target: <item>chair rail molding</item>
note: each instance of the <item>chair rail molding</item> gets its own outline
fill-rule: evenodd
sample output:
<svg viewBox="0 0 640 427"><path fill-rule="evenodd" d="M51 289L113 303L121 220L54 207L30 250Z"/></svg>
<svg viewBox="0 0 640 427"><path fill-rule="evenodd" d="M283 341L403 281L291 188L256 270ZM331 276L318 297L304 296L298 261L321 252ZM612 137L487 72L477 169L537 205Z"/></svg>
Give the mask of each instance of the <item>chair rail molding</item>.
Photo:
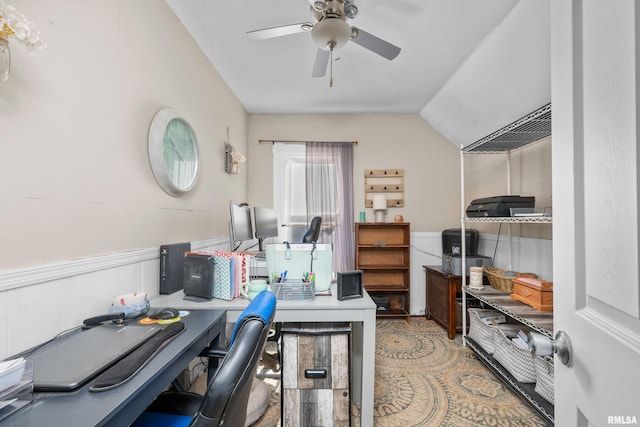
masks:
<svg viewBox="0 0 640 427"><path fill-rule="evenodd" d="M148 261L159 260L159 247L140 249L67 261L53 264L2 271L0 271L0 292L46 282L52 282L66 278L124 266ZM203 250L211 248L228 247L228 237L222 237L192 242L192 250Z"/></svg>

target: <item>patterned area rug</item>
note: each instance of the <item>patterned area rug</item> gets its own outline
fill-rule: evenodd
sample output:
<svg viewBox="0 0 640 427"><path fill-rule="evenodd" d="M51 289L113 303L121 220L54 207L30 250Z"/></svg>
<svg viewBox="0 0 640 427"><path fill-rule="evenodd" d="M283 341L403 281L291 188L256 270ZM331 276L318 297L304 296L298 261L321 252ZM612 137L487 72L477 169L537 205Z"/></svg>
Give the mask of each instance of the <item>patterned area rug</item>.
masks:
<svg viewBox="0 0 640 427"><path fill-rule="evenodd" d="M380 320L377 324L375 397L374 412L376 426L449 426L453 427L470 426L545 426L545 422L477 359L469 349L462 346L460 334L452 342L447 338L444 330L433 322L413 317L411 324L398 320Z"/></svg>
<svg viewBox="0 0 640 427"><path fill-rule="evenodd" d="M462 346L460 334L451 342L441 327L422 318L413 318L409 325L403 320L378 320L376 330L376 368L374 414L376 427L416 427L420 426L449 427L497 426L522 427L544 427L545 422L477 359L469 349ZM267 411L254 426L261 427L280 427L280 394L278 381L266 379L273 391ZM359 425L359 407L354 405L352 412L354 426ZM265 353L263 364L269 366L273 364L272 355Z"/></svg>

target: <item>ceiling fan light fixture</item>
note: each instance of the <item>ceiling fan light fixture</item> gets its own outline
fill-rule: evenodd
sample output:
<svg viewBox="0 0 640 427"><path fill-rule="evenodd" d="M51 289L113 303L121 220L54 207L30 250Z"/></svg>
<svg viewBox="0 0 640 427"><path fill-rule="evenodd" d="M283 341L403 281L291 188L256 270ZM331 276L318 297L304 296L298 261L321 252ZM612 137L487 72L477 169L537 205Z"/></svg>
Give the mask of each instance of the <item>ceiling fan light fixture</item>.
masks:
<svg viewBox="0 0 640 427"><path fill-rule="evenodd" d="M344 8L344 12L347 18L351 19L355 18L358 12L358 8L354 3L345 1Z"/></svg>
<svg viewBox="0 0 640 427"><path fill-rule="evenodd" d="M311 38L318 47L325 50L331 50L340 48L346 44L351 37L352 31L350 26L344 21L338 18L328 17L315 24L311 31Z"/></svg>

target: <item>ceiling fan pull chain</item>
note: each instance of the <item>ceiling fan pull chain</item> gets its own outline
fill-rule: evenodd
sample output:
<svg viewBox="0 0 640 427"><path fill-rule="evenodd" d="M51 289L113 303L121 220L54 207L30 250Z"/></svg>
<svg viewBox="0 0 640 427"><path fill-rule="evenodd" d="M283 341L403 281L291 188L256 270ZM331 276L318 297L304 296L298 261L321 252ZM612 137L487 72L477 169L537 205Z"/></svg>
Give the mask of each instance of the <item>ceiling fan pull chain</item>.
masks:
<svg viewBox="0 0 640 427"><path fill-rule="evenodd" d="M330 85L328 86L332 87L333 85L333 78L332 74L333 68L333 48L331 48L330 51Z"/></svg>

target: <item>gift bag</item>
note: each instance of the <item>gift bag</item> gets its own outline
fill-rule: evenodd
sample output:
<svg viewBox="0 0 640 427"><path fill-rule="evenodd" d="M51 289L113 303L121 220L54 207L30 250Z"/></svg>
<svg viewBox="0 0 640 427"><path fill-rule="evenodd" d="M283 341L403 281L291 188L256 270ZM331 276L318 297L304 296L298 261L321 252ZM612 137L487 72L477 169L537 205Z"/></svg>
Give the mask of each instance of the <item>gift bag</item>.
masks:
<svg viewBox="0 0 640 427"><path fill-rule="evenodd" d="M226 300L232 300L234 297L234 288L235 260L233 257L226 255L217 253L214 255L215 269L213 296L215 298Z"/></svg>

